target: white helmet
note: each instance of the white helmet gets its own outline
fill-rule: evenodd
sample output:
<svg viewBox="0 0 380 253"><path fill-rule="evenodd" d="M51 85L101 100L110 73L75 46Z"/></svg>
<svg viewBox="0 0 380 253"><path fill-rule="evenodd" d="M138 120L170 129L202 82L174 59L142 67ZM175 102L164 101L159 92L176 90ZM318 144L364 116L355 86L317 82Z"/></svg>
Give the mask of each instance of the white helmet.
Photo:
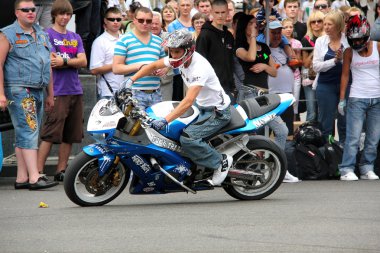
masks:
<svg viewBox="0 0 380 253"><path fill-rule="evenodd" d="M191 58L195 50L195 44L192 35L193 34L186 29L181 29L173 32L168 35L165 40L162 44L162 46L168 47L169 53L169 61L170 65L174 68L178 68L180 67ZM181 58L177 59L172 59L170 53L170 49L174 49L175 48L182 48L186 51L185 52Z"/></svg>

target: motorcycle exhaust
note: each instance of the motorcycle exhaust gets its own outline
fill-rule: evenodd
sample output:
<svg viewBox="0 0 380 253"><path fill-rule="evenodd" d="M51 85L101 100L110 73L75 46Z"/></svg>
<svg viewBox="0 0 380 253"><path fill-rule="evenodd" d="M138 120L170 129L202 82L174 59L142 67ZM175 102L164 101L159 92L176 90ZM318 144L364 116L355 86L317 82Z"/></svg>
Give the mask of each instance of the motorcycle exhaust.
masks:
<svg viewBox="0 0 380 253"><path fill-rule="evenodd" d="M155 158L151 157L150 160L151 163L154 169L159 170L174 182L178 185L185 189L185 190L194 194L196 194L196 191L193 190L185 185L181 182L180 182L171 175L161 167L158 163Z"/></svg>

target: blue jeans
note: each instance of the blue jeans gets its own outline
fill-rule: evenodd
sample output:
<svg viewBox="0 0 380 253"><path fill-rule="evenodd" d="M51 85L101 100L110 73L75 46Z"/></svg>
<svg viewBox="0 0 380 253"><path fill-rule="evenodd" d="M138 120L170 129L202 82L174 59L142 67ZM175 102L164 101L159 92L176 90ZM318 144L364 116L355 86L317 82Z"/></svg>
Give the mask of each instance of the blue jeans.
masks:
<svg viewBox="0 0 380 253"><path fill-rule="evenodd" d="M275 141L277 144L281 149L285 149L285 146L287 138L289 131L286 125L279 115L273 119L273 120L268 123L267 124L270 129L274 132L275 136ZM238 90L238 96L237 101L238 103L245 99L256 97L266 92L264 91L259 91L261 90L255 88L242 85L241 89Z"/></svg>
<svg viewBox="0 0 380 253"><path fill-rule="evenodd" d="M196 121L188 126L183 132L180 138L180 142L182 146L183 150L193 162L200 166L216 170L220 167L222 158L221 154L208 144L204 139L212 135L221 129L229 123L231 118L231 112L228 106L225 110L217 110L214 108L200 108L200 113Z"/></svg>
<svg viewBox="0 0 380 253"><path fill-rule="evenodd" d="M15 146L24 149L38 149L38 140L44 108L44 96L43 89L39 89L20 87L5 87L5 95L10 102L8 108L15 131Z"/></svg>
<svg viewBox="0 0 380 253"><path fill-rule="evenodd" d="M329 135L334 135L333 131L335 123L335 119L337 116L338 122L337 121L338 128L339 140L341 143L345 143L346 133L346 115L343 116L337 113L337 109L339 101L340 85L338 84L332 84L318 83L316 90L316 95L318 106L318 121L320 124L322 133L325 140L328 140Z"/></svg>
<svg viewBox="0 0 380 253"><path fill-rule="evenodd" d="M364 121L366 121L365 131L366 135L364 145L364 147L359 164L359 168L362 175L374 170L374 164L377 154L377 147L380 137L380 128L378 124L380 121L380 98L349 98L347 104L347 125L346 140L343 155L342 162L339 167L341 175L345 175L349 172L354 172L356 161L356 156L358 151L360 138L363 127Z"/></svg>
<svg viewBox="0 0 380 253"><path fill-rule="evenodd" d="M317 119L317 108L316 95L316 91L312 89L312 85L308 85L310 86L303 86L305 96L307 112L306 121L316 121Z"/></svg>
<svg viewBox="0 0 380 253"><path fill-rule="evenodd" d="M132 97L138 100L138 107L144 110L148 107L152 106L153 105L162 101L162 97L160 89L159 89L152 93L148 93L140 90L134 90L133 88L132 93Z"/></svg>

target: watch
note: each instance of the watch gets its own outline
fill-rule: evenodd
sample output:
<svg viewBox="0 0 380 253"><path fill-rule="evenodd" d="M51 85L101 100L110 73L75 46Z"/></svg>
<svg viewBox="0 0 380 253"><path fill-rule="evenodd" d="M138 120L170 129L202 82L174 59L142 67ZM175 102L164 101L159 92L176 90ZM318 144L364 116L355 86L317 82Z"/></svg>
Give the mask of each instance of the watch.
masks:
<svg viewBox="0 0 380 253"><path fill-rule="evenodd" d="M67 58L63 58L63 65L66 66L68 65L68 59Z"/></svg>

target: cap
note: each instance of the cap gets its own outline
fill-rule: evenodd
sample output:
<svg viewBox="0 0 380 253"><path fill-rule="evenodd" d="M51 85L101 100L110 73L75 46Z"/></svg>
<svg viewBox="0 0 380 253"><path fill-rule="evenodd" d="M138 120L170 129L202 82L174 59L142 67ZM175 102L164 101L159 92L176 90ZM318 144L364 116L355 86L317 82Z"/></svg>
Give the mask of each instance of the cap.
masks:
<svg viewBox="0 0 380 253"><path fill-rule="evenodd" d="M276 20L275 21L271 21L269 24L269 29L276 29L281 28L283 27L280 21Z"/></svg>

